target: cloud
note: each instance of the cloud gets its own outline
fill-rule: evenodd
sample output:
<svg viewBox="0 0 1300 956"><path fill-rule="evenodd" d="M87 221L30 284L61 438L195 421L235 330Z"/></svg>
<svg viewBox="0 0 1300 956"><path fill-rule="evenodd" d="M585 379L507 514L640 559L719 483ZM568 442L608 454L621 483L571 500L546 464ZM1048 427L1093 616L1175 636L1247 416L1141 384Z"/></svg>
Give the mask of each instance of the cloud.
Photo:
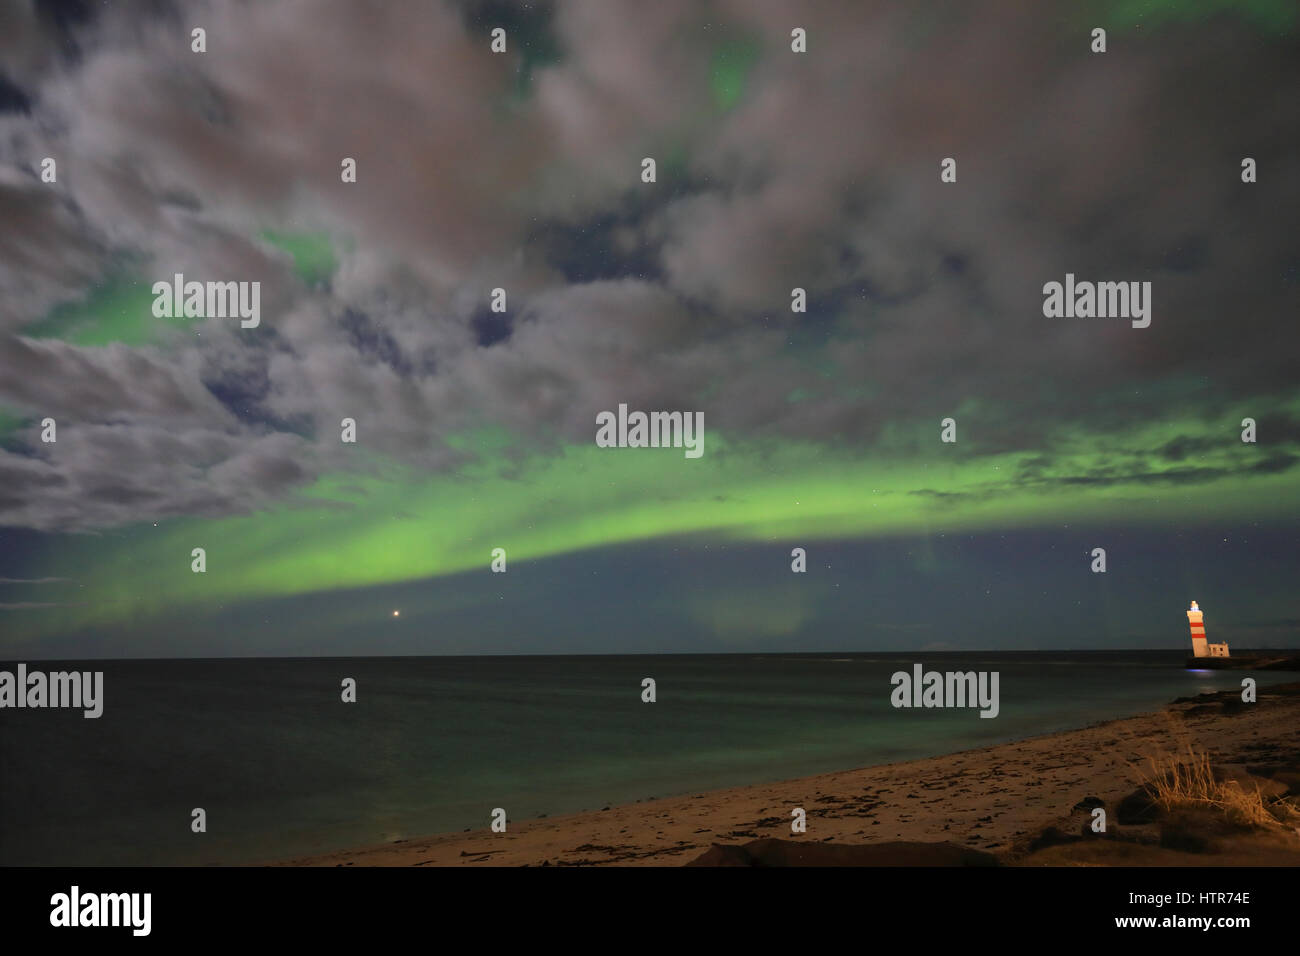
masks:
<svg viewBox="0 0 1300 956"><path fill-rule="evenodd" d="M475 454L464 435L503 427L524 451L590 441L595 412L618 406L703 409L711 429L740 437L811 440L893 461L929 448L937 419L958 412L971 455L1047 449L1063 430L1118 435L1137 417L1207 423L1251 405L1273 450L1257 471L1291 468L1298 338L1278 333L1281 317L1296 314L1295 131L1289 119L1298 84L1285 43L1260 42L1249 22L1167 26L1091 56L1083 36L1028 4L985 4L957 15L870 3L722 3L710 14L690 2L621 5L585 0L540 9L502 57L491 53L481 20L452 5L389 6L286 0L262 5L179 3L156 15L117 6L59 21L22 2L6 8L0 66L30 102L0 121L0 359L0 409L26 422L0 453L0 524L46 530L94 530L177 515L221 516L291 502L318 477L376 468L382 459L445 474ZM121 316L95 295L122 273L146 283L173 275L263 283L263 327L140 318L141 340L94 346L50 337L55 307L80 302L108 339ZM1153 326L1043 318L1041 285L1070 271L1086 278L1152 279ZM1159 445L1177 469L1044 477L1051 482L1204 481L1232 472L1195 461L1211 439L1192 425ZM267 233L309 235L333 250L333 272L309 278ZM59 420L59 444L41 448L30 422L50 414ZM343 447L336 435L343 417L357 419L362 448ZM1241 184L1237 164L1248 153L1260 160L1260 183ZM59 183L41 183L35 172L44 155L59 158ZM809 30L809 53L789 51L792 17ZM484 311L491 288L509 290L506 316ZM189 23L206 26L208 53L190 52ZM639 182L641 157L657 157L660 182ZM939 182L939 160L957 158L958 183ZM792 287L809 291L809 313L790 313ZM340 182L341 158L357 159L357 183ZM529 46L553 37L554 57Z"/></svg>

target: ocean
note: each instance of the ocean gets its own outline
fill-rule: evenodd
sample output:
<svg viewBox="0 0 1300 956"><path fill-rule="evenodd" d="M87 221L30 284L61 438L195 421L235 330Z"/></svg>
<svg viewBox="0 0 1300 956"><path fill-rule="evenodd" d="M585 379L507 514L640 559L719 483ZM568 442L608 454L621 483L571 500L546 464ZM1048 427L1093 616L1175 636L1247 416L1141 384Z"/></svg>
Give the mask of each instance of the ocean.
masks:
<svg viewBox="0 0 1300 956"><path fill-rule="evenodd" d="M499 806L515 821L709 789L757 783L954 752L1149 711L1181 696L1238 687L1244 672L1186 671L1182 652L481 657L185 660L25 662L29 671L103 670L103 715L85 720L80 710L0 709L0 865L205 865L267 861L487 825ZM996 719L981 719L977 709L894 709L890 677L918 662L931 671L998 671L1000 711ZM195 807L206 811L206 833L190 831ZM356 680L356 703L341 701L343 679ZM655 680L656 702L642 702L642 679ZM1262 674L1261 686L1295 679L1287 674Z"/></svg>

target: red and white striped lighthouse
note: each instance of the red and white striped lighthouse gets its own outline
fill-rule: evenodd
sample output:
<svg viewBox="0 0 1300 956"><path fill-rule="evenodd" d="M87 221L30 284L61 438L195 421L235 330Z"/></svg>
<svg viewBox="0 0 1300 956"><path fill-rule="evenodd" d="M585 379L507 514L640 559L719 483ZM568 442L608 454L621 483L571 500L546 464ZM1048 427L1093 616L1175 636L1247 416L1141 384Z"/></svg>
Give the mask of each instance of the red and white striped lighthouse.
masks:
<svg viewBox="0 0 1300 956"><path fill-rule="evenodd" d="M1195 600L1187 612L1191 633L1193 648L1193 656L1197 658L1206 657L1221 657L1226 658L1230 656L1229 648L1227 642L1208 644L1203 621L1203 614Z"/></svg>
<svg viewBox="0 0 1300 956"><path fill-rule="evenodd" d="M1197 602L1193 601L1190 609L1186 612L1190 627L1194 657L1207 657L1209 654L1203 620L1203 613L1199 608Z"/></svg>

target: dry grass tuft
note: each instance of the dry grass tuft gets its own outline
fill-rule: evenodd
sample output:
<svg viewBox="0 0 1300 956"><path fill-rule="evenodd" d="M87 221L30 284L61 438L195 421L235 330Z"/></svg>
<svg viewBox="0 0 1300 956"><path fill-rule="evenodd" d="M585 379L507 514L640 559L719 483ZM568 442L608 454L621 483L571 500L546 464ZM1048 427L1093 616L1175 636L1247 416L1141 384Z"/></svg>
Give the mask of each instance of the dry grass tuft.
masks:
<svg viewBox="0 0 1300 956"><path fill-rule="evenodd" d="M1150 772L1139 770L1143 783L1152 795L1153 801L1167 813L1182 809L1206 809L1219 811L1234 823L1250 826L1271 827L1278 825L1279 821L1270 810L1258 788L1245 791L1236 780L1218 780L1213 771L1208 753L1198 751L1189 743L1182 754L1148 758Z"/></svg>

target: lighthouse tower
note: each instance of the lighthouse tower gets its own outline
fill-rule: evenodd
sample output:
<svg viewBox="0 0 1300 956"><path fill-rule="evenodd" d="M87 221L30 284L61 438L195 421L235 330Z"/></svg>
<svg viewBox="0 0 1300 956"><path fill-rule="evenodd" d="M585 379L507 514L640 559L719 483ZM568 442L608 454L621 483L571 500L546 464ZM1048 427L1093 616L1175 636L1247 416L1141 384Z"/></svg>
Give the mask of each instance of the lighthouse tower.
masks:
<svg viewBox="0 0 1300 956"><path fill-rule="evenodd" d="M1193 649L1193 656L1198 658L1209 656L1203 621L1203 613L1199 608L1197 602L1193 601L1190 609L1186 612L1190 627Z"/></svg>
<svg viewBox="0 0 1300 956"><path fill-rule="evenodd" d="M1194 657L1230 657L1227 643L1208 644L1203 623L1203 613L1199 608L1197 602L1193 601L1187 613L1191 634Z"/></svg>

